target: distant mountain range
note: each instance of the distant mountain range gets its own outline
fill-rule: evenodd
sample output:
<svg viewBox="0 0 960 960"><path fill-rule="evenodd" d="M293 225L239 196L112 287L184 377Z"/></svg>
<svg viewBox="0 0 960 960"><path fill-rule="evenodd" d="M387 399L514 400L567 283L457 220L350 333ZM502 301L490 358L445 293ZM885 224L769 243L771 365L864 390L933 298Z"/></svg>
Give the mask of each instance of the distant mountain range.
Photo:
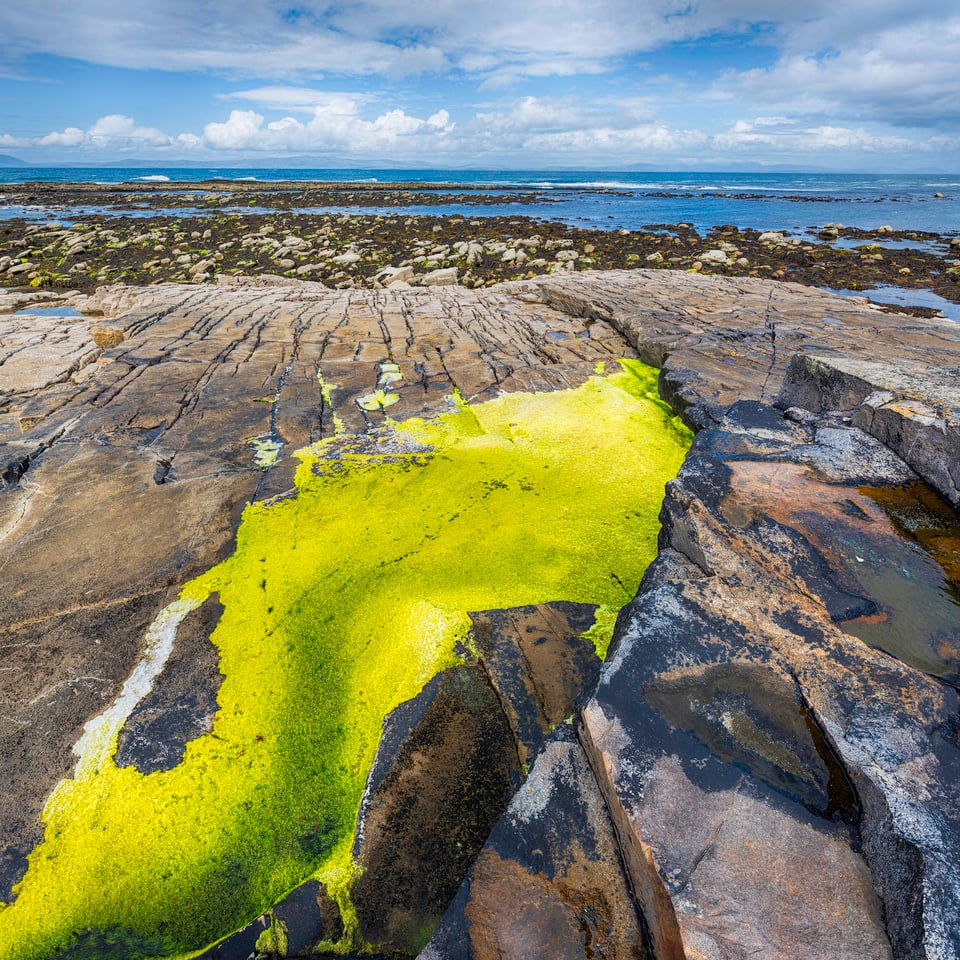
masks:
<svg viewBox="0 0 960 960"><path fill-rule="evenodd" d="M10 155L0 154L0 166L26 166L27 164L23 161Z"/></svg>

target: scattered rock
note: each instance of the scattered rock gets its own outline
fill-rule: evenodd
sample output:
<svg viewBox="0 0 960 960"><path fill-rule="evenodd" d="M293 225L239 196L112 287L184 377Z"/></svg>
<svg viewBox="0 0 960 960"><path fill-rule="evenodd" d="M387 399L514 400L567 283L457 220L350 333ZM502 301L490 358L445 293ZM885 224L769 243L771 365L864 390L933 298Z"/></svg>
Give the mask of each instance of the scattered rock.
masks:
<svg viewBox="0 0 960 960"><path fill-rule="evenodd" d="M700 254L699 259L701 263L708 263L725 264L729 262L729 258L726 252L720 249L711 249Z"/></svg>
<svg viewBox="0 0 960 960"><path fill-rule="evenodd" d="M454 267L449 268L439 269L427 273L419 277L418 282L420 286L441 286L456 285L458 280L458 270Z"/></svg>
<svg viewBox="0 0 960 960"><path fill-rule="evenodd" d="M103 325L90 326L90 334L97 346L101 349L108 349L119 345L125 338L125 331L120 328Z"/></svg>

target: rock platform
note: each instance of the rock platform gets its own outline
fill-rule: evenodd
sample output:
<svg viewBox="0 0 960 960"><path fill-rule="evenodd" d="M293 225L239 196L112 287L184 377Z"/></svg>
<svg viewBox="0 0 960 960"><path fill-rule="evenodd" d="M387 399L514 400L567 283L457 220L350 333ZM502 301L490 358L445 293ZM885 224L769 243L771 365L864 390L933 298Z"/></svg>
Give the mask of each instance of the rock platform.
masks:
<svg viewBox="0 0 960 960"><path fill-rule="evenodd" d="M336 292L305 282L103 288L91 297L62 297L80 316L0 315L0 637L0 763L6 788L1 799L0 901L9 898L40 835L39 812L55 784L70 773L83 724L113 700L139 657L146 627L186 581L229 554L243 506L289 494L297 449L340 430L359 435L377 429L386 414L355 402L376 391L383 362L397 363L405 383L390 417L435 416L455 389L469 400L578 385L600 364L635 355L661 368L660 394L698 434L684 466L665 493L659 556L621 616L602 670L579 639L591 614L572 605L474 613L475 659L440 676L389 719L358 827L355 855L369 869L355 896L361 931L373 948L429 958L558 957L721 958L960 958L960 431L960 328L954 323L889 313L798 285L660 271L564 275L491 287ZM200 608L179 629L166 692L121 746L152 770L172 760L149 744L183 742L171 705L191 696L190 723L209 721L219 680L215 663L195 653L216 612ZM315 882L208 956L247 957L268 925L283 919L289 956L336 937L342 918ZM0 309L29 309L40 297L6 295Z"/></svg>

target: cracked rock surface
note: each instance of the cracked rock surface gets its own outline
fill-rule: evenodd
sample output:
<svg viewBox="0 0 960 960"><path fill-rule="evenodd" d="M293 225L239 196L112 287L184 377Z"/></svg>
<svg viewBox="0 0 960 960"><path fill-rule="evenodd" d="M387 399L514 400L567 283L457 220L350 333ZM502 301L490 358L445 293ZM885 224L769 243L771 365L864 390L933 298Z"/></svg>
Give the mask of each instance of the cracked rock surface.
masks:
<svg viewBox="0 0 960 960"><path fill-rule="evenodd" d="M138 658L145 629L185 581L229 555L243 506L290 492L295 450L336 431L363 435L388 415L356 402L376 392L386 363L396 363L404 381L390 417L434 416L454 389L474 401L506 391L555 389L580 384L599 364L634 355L662 367L661 394L699 433L682 472L666 489L660 555L621 617L603 670L578 639L585 611L558 605L474 613L476 660L441 676L391 718L368 788L357 849L370 871L357 903L366 936L385 951L424 949L424 957L883 958L960 958L960 604L960 529L956 515L958 325L883 312L797 285L659 271L558 276L477 291L458 288L333 291L305 282L106 289L65 300L80 316L0 315L0 770L0 899L8 899L39 836L43 800L73 766L71 748L86 721L112 701ZM218 615L213 603L179 633L169 672L120 745L133 765L163 770L205 724L219 679L206 641ZM336 936L342 918L316 882L295 891L274 911L290 928L289 956ZM209 953L224 960L251 954L263 922ZM32 301L7 295L0 310L20 310ZM428 824L438 837L465 847L424 844Z"/></svg>

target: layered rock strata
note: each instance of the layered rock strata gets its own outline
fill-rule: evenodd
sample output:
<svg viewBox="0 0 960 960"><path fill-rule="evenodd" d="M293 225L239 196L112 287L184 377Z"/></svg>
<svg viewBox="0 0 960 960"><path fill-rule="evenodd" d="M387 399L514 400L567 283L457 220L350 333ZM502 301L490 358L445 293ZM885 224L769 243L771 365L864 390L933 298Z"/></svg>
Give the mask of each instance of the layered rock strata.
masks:
<svg viewBox="0 0 960 960"><path fill-rule="evenodd" d="M228 554L243 504L290 490L293 450L334 432L365 433L385 416L356 402L377 390L383 362L395 362L409 385L389 413L397 419L440 412L453 388L470 398L575 385L600 363L635 354L662 367L661 393L700 434L664 502L661 554L618 622L615 641L592 696L578 708L597 666L580 640L582 610L549 608L475 613L476 660L439 678L391 719L370 781L356 849L372 878L358 888L357 909L368 941L410 953L425 939L468 870L424 957L960 957L958 621L956 515L918 483L957 503L957 325L881 312L803 287L660 272L559 277L489 290L337 292L309 286L109 288L77 305L81 318L0 317L1 550L5 660L0 758L4 769L2 881L8 897L39 837L38 813L55 782L69 773L82 724L113 700L139 655L145 628L185 580ZM121 746L131 763L155 770L175 762L190 729L202 729L219 678L202 645L218 613L215 604L193 613L165 684L129 727ZM275 920L283 920L289 956L336 938L341 919L326 892L313 882L212 957L247 956ZM423 848L430 823L466 847ZM476 849L521 781L525 764L530 774L479 854ZM465 783L456 770L488 775Z"/></svg>

